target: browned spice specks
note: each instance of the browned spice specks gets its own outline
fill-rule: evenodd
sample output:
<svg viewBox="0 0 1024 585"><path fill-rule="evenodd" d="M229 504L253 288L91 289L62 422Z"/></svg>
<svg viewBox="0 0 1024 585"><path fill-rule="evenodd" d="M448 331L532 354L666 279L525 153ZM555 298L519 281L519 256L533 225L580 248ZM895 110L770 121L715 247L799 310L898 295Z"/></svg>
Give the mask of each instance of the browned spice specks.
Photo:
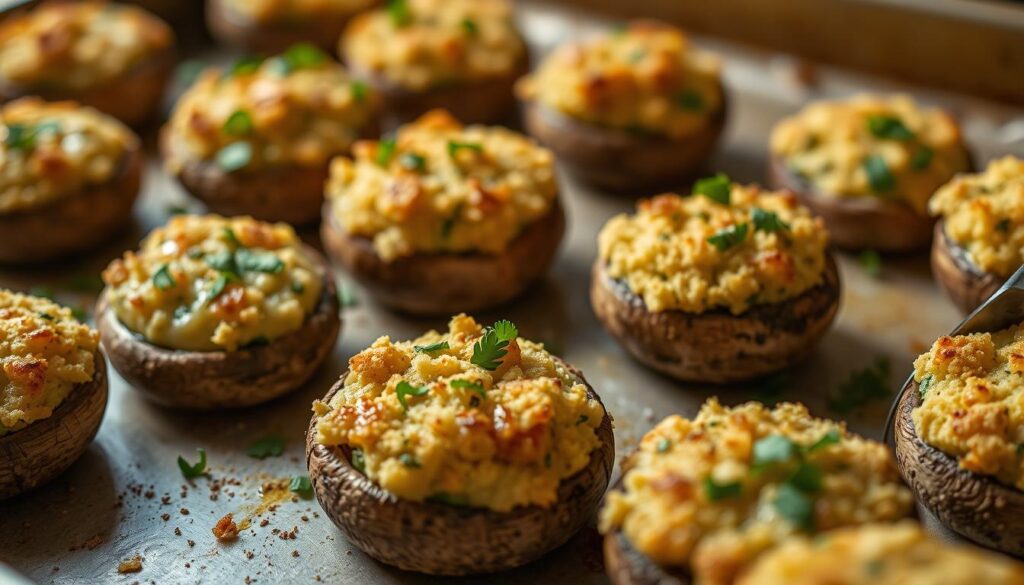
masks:
<svg viewBox="0 0 1024 585"><path fill-rule="evenodd" d="M187 543L189 547L193 547L195 546L195 542L194 541L189 539L188 541L187 539Z"/></svg>
<svg viewBox="0 0 1024 585"><path fill-rule="evenodd" d="M185 509L184 507L180 509L180 514L183 515L189 515L190 513L190 512L186 507Z"/></svg>
<svg viewBox="0 0 1024 585"><path fill-rule="evenodd" d="M161 519L166 522L167 520L168 522L170 518L170 514L166 513L165 513L161 515Z"/></svg>
<svg viewBox="0 0 1024 585"><path fill-rule="evenodd" d="M221 541L232 541L237 539L239 533L237 524L233 520L233 515L229 512L219 520L212 530L213 533L216 538Z"/></svg>
<svg viewBox="0 0 1024 585"><path fill-rule="evenodd" d="M181 536L182 534L180 527L176 527L174 530L174 534L177 536Z"/></svg>
<svg viewBox="0 0 1024 585"><path fill-rule="evenodd" d="M264 527L268 525L270 520L263 518L259 524L260 527Z"/></svg>
<svg viewBox="0 0 1024 585"><path fill-rule="evenodd" d="M134 557L128 560L122 561L118 564L117 571L122 574L140 572L143 567L142 563L144 558L137 554Z"/></svg>
<svg viewBox="0 0 1024 585"><path fill-rule="evenodd" d="M300 555L299 551L297 550L293 550L292 552L292 556L295 557L299 557Z"/></svg>
<svg viewBox="0 0 1024 585"><path fill-rule="evenodd" d="M245 550L244 553L247 559L250 560L254 558L254 552L250 550Z"/></svg>

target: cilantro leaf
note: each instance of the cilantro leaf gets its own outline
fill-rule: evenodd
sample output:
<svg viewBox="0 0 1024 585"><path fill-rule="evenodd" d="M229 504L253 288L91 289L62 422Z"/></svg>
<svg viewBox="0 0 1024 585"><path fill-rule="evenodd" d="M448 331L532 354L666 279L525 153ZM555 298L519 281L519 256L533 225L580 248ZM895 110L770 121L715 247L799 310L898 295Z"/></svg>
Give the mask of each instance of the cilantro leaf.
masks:
<svg viewBox="0 0 1024 585"><path fill-rule="evenodd" d="M752 219L755 230L770 233L784 230L788 231L790 227L787 223L780 219L776 213L757 208L752 209Z"/></svg>
<svg viewBox="0 0 1024 585"><path fill-rule="evenodd" d="M199 454L199 459L197 463L191 464L186 461L183 456L179 456L177 460L178 465L184 477L188 479L192 479L204 474L206 472L207 460L207 455L204 449L200 448L196 450Z"/></svg>
<svg viewBox="0 0 1024 585"><path fill-rule="evenodd" d="M428 384L420 387L415 387L405 381L400 381L396 387L396 396L404 411L408 411L407 396L422 396L428 393L430 388Z"/></svg>
<svg viewBox="0 0 1024 585"><path fill-rule="evenodd" d="M351 449L351 462L353 467L360 472L365 473L365 457L364 453L362 449L356 448Z"/></svg>
<svg viewBox="0 0 1024 585"><path fill-rule="evenodd" d="M695 183L692 193L702 195L722 205L730 205L731 181L725 174L720 173L715 176L701 179Z"/></svg>
<svg viewBox="0 0 1024 585"><path fill-rule="evenodd" d="M246 450L246 454L251 457L261 460L272 456L279 456L284 452L285 444L285 439L277 435L268 435L261 438L249 446Z"/></svg>
<svg viewBox="0 0 1024 585"><path fill-rule="evenodd" d="M464 389L472 391L479 395L482 399L486 399L486 391L480 383L461 379L455 379L450 381L449 385L453 388Z"/></svg>
<svg viewBox="0 0 1024 585"><path fill-rule="evenodd" d="M870 115L867 120L868 129L876 138L904 141L914 139L914 134L903 123L898 117L890 115Z"/></svg>
<svg viewBox="0 0 1024 585"><path fill-rule="evenodd" d="M350 87L354 101L361 104L365 102L368 92L368 87L366 83L360 80L356 80L352 82Z"/></svg>
<svg viewBox="0 0 1024 585"><path fill-rule="evenodd" d="M424 171L426 167L426 162L425 158L418 154L410 152L404 154L399 157L399 163L401 167L407 170L418 172Z"/></svg>
<svg viewBox="0 0 1024 585"><path fill-rule="evenodd" d="M824 474L820 467L803 461L787 481L795 487L806 493L818 493L821 489Z"/></svg>
<svg viewBox="0 0 1024 585"><path fill-rule="evenodd" d="M251 144L247 142L236 142L227 145L219 150L215 155L215 159L219 167L227 172L231 172L239 170L247 166L252 160L253 153Z"/></svg>
<svg viewBox="0 0 1024 585"><path fill-rule="evenodd" d="M230 136L244 136L250 134L254 127L254 123L249 113L244 110L237 110L230 115L223 124L222 129L224 133Z"/></svg>
<svg viewBox="0 0 1024 585"><path fill-rule="evenodd" d="M742 243L746 239L749 229L748 224L744 222L724 228L708 238L706 240L720 251L724 251Z"/></svg>
<svg viewBox="0 0 1024 585"><path fill-rule="evenodd" d="M460 24L463 29L467 35L474 36L478 33L478 28L475 22L471 19L467 17L462 20Z"/></svg>
<svg viewBox="0 0 1024 585"><path fill-rule="evenodd" d="M310 478L307 476L293 476L289 483L289 490L300 495L304 498L308 498L312 496L313 489Z"/></svg>
<svg viewBox="0 0 1024 585"><path fill-rule="evenodd" d="M705 495L708 500L713 502L736 497L742 494L742 484L739 482L733 482L721 484L717 483L714 479L709 476L704 478L702 484Z"/></svg>
<svg viewBox="0 0 1024 585"><path fill-rule="evenodd" d="M231 67L228 73L229 76L235 76L246 75L254 73L257 71L263 62L262 57L250 56L245 56L235 61Z"/></svg>
<svg viewBox="0 0 1024 585"><path fill-rule="evenodd" d="M447 147L448 153L450 157L454 158L460 150L470 150L479 153L483 152L483 145L478 143L463 142L452 140L448 140Z"/></svg>
<svg viewBox="0 0 1024 585"><path fill-rule="evenodd" d="M474 345L471 363L487 370L493 371L499 367L501 361L508 353L507 347L518 335L517 329L509 320L497 321L493 326L486 329L483 335Z"/></svg>
<svg viewBox="0 0 1024 585"><path fill-rule="evenodd" d="M932 374L928 374L921 379L918 383L918 388L920 396L923 398L927 392L934 382L934 378Z"/></svg>
<svg viewBox="0 0 1024 585"><path fill-rule="evenodd" d="M446 341L439 342L423 346L419 345L414 345L414 351L421 353L427 353L427 354L439 351L450 349L449 343Z"/></svg>
<svg viewBox="0 0 1024 585"><path fill-rule="evenodd" d="M753 447L753 459L752 464L756 467L762 467L774 463L784 463L789 461L795 457L798 453L797 445L787 438L781 435L770 435L756 441Z"/></svg>
<svg viewBox="0 0 1024 585"><path fill-rule="evenodd" d="M877 278L881 275L882 267L882 261L878 252L874 250L865 250L859 254L858 261L867 274L873 278Z"/></svg>
<svg viewBox="0 0 1024 585"><path fill-rule="evenodd" d="M243 248L236 251L234 255L235 262L239 269L244 272L259 272L276 274L281 272L285 266L283 261L273 253L257 251Z"/></svg>
<svg viewBox="0 0 1024 585"><path fill-rule="evenodd" d="M230 273L224 272L220 272L210 290L208 299L211 300L216 298L221 294L222 294L229 282L236 279Z"/></svg>
<svg viewBox="0 0 1024 585"><path fill-rule="evenodd" d="M412 454L408 453L403 453L399 455L399 460L405 467L412 468L419 468L422 466L420 464Z"/></svg>
<svg viewBox="0 0 1024 585"><path fill-rule="evenodd" d="M392 138L379 140L376 156L376 163L382 167L387 167L393 155L396 148L396 141Z"/></svg>
<svg viewBox="0 0 1024 585"><path fill-rule="evenodd" d="M813 453L830 445L837 444L841 441L841 436L838 429L833 428L828 431L807 449L808 453Z"/></svg>
<svg viewBox="0 0 1024 585"><path fill-rule="evenodd" d="M912 155L910 163L912 169L920 171L923 170L929 166L934 156L934 151L930 148L926 146L919 146Z"/></svg>
<svg viewBox="0 0 1024 585"><path fill-rule="evenodd" d="M869 184L872 191L876 193L885 193L892 190L895 186L895 179L890 170L884 158L879 155L870 155L863 160L862 165L868 177Z"/></svg>
<svg viewBox="0 0 1024 585"><path fill-rule="evenodd" d="M791 483L784 483L779 485L772 504L778 514L794 526L803 530L810 531L814 529L814 510L813 499Z"/></svg>
<svg viewBox="0 0 1024 585"><path fill-rule="evenodd" d="M178 284L170 272L168 264L164 264L153 274L152 281L155 287L160 290L167 290L175 287Z"/></svg>
<svg viewBox="0 0 1024 585"><path fill-rule="evenodd" d="M402 28L412 23L412 15L410 11L406 0L389 0L387 7L387 12L391 22L395 28Z"/></svg>

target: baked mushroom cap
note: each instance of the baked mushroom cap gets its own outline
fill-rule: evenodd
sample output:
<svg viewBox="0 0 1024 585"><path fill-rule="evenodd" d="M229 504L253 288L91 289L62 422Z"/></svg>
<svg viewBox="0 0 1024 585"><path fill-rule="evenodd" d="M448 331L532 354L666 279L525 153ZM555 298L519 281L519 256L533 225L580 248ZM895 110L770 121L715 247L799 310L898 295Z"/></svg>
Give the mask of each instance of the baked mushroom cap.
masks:
<svg viewBox="0 0 1024 585"><path fill-rule="evenodd" d="M351 16L332 15L301 22L286 21L268 22L257 22L231 9L230 3L220 0L210 0L205 3L205 13L206 23L211 33L220 44L228 45L259 53L278 53L297 43L304 42L313 44L326 51L332 52Z"/></svg>
<svg viewBox="0 0 1024 585"><path fill-rule="evenodd" d="M500 305L516 297L545 273L553 260L565 230L565 214L557 199L547 214L534 222L508 244L501 254L469 253L417 253L387 262L377 253L370 238L348 234L337 220L330 200L324 206L321 239L330 257L373 293L376 301L396 309L415 314L434 315L476 311Z"/></svg>
<svg viewBox="0 0 1024 585"><path fill-rule="evenodd" d="M755 305L737 316L724 309L714 309L699 314L676 310L649 312L642 298L629 289L626 284L611 277L599 258L593 266L590 292L593 309L604 326L637 360L654 369L683 381L720 383L730 383L752 379L784 368L802 359L827 330L836 315L840 296L839 275L834 259L828 254L822 283L789 300L778 303Z"/></svg>
<svg viewBox="0 0 1024 585"><path fill-rule="evenodd" d="M113 366L131 385L156 403L170 407L194 410L204 410L250 406L271 400L299 387L312 376L333 348L340 329L339 303L333 275L322 256L310 248L304 246L304 252L322 268L323 290L316 307L299 329L276 338L264 345L253 346L232 351L199 352L170 349L153 345L123 325L109 306L105 294L101 295L96 312L96 321L103 346L109 354Z"/></svg>
<svg viewBox="0 0 1024 585"><path fill-rule="evenodd" d="M724 127L728 108L725 90L719 86L723 99L721 107L711 115L706 125L695 134L678 139L660 136L640 134L626 130L605 127L574 119L535 100L524 101L524 124L528 133L556 153L558 159L571 173L587 183L599 188L615 191L637 192L676 186L693 176L711 155Z"/></svg>
<svg viewBox="0 0 1024 585"><path fill-rule="evenodd" d="M1006 279L992 273L986 272L972 262L968 252L949 238L944 229L944 221L936 222L930 258L932 271L936 280L961 311L968 313L976 308L995 293Z"/></svg>
<svg viewBox="0 0 1024 585"><path fill-rule="evenodd" d="M911 412L921 404L919 385L912 380L902 389L893 423L896 462L903 478L920 504L931 512L947 527L976 543L1019 557L1024 556L1024 493L1004 485L989 477L961 469L955 458L924 442L917 434Z"/></svg>
<svg viewBox="0 0 1024 585"><path fill-rule="evenodd" d="M679 569L663 567L655 563L648 557L635 548L621 531L617 530L604 535L603 546L606 570L612 582L616 585L688 585L692 581L685 572Z"/></svg>
<svg viewBox="0 0 1024 585"><path fill-rule="evenodd" d="M307 465L317 499L327 514L353 544L378 561L406 570L438 575L464 575L488 573L514 568L535 560L561 545L582 528L593 515L608 484L614 462L614 440L610 416L606 413L596 432L601 444L591 453L587 467L560 483L556 502L549 507L531 506L520 507L508 512L496 512L490 509L462 507L429 501L422 502L400 499L385 491L352 466L350 449L320 445L316 440L316 415L312 418L307 432L306 447ZM553 358L585 382L591 399L601 400L577 369ZM322 400L328 403L344 384L346 371Z"/></svg>
<svg viewBox="0 0 1024 585"><path fill-rule="evenodd" d="M134 203L140 189L142 158L137 145L124 153L117 172L105 184L93 186L81 192L58 198L39 206L0 215L0 264L32 264L61 259L91 249L115 236L128 227Z"/></svg>
<svg viewBox="0 0 1024 585"><path fill-rule="evenodd" d="M905 252L917 250L927 246L931 239L934 219L917 213L908 206L876 197L836 197L821 193L813 184L799 177L789 169L781 158L773 154L769 164L769 175L773 187L792 190L803 205L809 208L813 214L823 218L829 230L831 242L842 248L855 250L872 249L884 252Z"/></svg>
<svg viewBox="0 0 1024 585"><path fill-rule="evenodd" d="M54 411L50 417L36 421L21 429L0 437L0 500L9 498L47 483L67 469L82 455L97 433L106 408L108 393L108 382L105 356L98 347L94 355L95 369L92 381L76 385Z"/></svg>

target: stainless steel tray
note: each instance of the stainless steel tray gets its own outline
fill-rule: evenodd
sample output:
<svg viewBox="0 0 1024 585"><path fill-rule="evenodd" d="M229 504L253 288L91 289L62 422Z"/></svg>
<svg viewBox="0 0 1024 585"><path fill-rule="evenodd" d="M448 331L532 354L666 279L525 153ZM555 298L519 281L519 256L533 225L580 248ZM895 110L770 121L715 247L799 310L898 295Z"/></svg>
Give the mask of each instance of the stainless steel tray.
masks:
<svg viewBox="0 0 1024 585"><path fill-rule="evenodd" d="M49 486L0 504L0 559L35 581L45 583L141 583L256 582L426 583L436 580L379 565L348 544L313 500L293 499L264 485L305 473L303 443L312 401L325 393L352 355L381 335L410 339L429 327L443 328L445 320L408 319L382 310L350 284L356 305L345 309L343 330L333 356L314 381L292 395L259 408L212 414L181 413L154 407L113 374L109 407L98 438L78 463ZM844 292L838 321L815 353L792 372L781 394L761 384L724 388L684 386L638 366L604 333L591 312L587 290L597 231L609 216L632 208L632 200L589 191L563 176L563 194L571 224L560 258L548 279L522 299L482 318L512 318L527 337L543 340L584 371L615 417L618 455L628 452L647 429L668 413L692 415L707 396L717 395L725 403L777 398L805 401L816 415L830 416L825 399L855 370L871 365L880 355L890 359L892 390L908 374L913 357L961 319L930 279L926 255L886 258L880 279L868 276L853 256L838 254ZM810 99L863 90L906 90L956 111L963 119L968 140L982 162L1010 151L1024 156L1024 112L954 95L918 91L708 39L697 40L727 58L726 81L735 103L723 145L711 166L741 181L763 181L767 140L772 123ZM154 155L137 213L137 226L117 242L77 263L29 272L0 271L0 286L23 290L45 285L67 304L90 306L94 297L69 286L79 275L94 275L123 250L134 247L146 230L166 220L169 208L180 205L199 210L161 171ZM605 583L597 532L587 528L558 552L519 570L465 582L508 583ZM538 55L563 39L587 34L607 23L547 5L520 3L522 25ZM851 429L879 439L887 405L883 400L848 417ZM210 530L218 519L229 512L253 522L233 544L218 544ZM198 446L208 451L211 477L185 482L175 462L180 454L191 460ZM246 446L270 433L287 440L285 455L260 461L245 455ZM140 554L143 559L140 573L118 574L118 563Z"/></svg>

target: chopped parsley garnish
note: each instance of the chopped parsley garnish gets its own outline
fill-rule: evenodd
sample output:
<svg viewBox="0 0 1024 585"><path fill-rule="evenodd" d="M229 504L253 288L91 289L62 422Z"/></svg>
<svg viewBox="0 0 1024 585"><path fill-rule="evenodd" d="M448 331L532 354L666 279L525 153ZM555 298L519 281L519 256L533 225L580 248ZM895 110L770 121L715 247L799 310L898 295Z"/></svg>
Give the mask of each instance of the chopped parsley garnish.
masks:
<svg viewBox="0 0 1024 585"><path fill-rule="evenodd" d="M233 64L229 71L229 76L235 76L251 74L256 72L262 64L263 60L261 57L251 56L247 56L239 59Z"/></svg>
<svg viewBox="0 0 1024 585"><path fill-rule="evenodd" d="M419 468L422 466L420 464L412 454L408 453L403 453L399 455L399 460L405 467L412 468Z"/></svg>
<svg viewBox="0 0 1024 585"><path fill-rule="evenodd" d="M927 392L934 382L934 377L930 373L922 378L918 384L919 395L923 398Z"/></svg>
<svg viewBox="0 0 1024 585"><path fill-rule="evenodd" d="M790 483L784 483L779 485L772 504L778 514L794 526L803 530L810 531L814 529L814 505L813 498L796 486Z"/></svg>
<svg viewBox="0 0 1024 585"><path fill-rule="evenodd" d="M261 438L249 446L246 450L246 454L251 457L261 460L272 456L279 456L284 453L285 441L283 437L276 435L268 435Z"/></svg>
<svg viewBox="0 0 1024 585"><path fill-rule="evenodd" d="M741 243L745 240L749 230L748 224L744 222L724 228L708 238L706 240L720 251L725 251Z"/></svg>
<svg viewBox="0 0 1024 585"><path fill-rule="evenodd" d="M418 172L423 172L426 168L426 161L424 157L415 153L410 152L404 154L399 157L399 163L401 167L407 170Z"/></svg>
<svg viewBox="0 0 1024 585"><path fill-rule="evenodd" d="M293 476L289 483L289 490L305 498L311 497L313 491L311 481L308 476Z"/></svg>
<svg viewBox="0 0 1024 585"><path fill-rule="evenodd" d="M671 440L667 438L661 438L658 442L656 446L656 451L659 453L664 453L668 451L671 447Z"/></svg>
<svg viewBox="0 0 1024 585"><path fill-rule="evenodd" d="M776 213L757 208L752 209L752 220L756 230L771 233L779 231L786 231L790 229L789 225L778 217Z"/></svg>
<svg viewBox="0 0 1024 585"><path fill-rule="evenodd" d="M317 47L309 43L298 43L290 47L281 55L271 58L268 62L274 73L279 76L284 77L295 71L315 67L327 61L327 55Z"/></svg>
<svg viewBox="0 0 1024 585"><path fill-rule="evenodd" d="M920 171L926 169L930 164L934 155L934 151L930 148L926 146L919 146L915 151L911 157L910 164L912 169Z"/></svg>
<svg viewBox="0 0 1024 585"><path fill-rule="evenodd" d="M518 335L518 329L509 320L501 320L486 329L482 337L475 343L471 360L473 364L490 371L496 370L508 352L507 347Z"/></svg>
<svg viewBox="0 0 1024 585"><path fill-rule="evenodd" d="M252 250L245 248L235 250L234 256L234 260L240 271L245 272L280 273L284 268L284 261L272 253Z"/></svg>
<svg viewBox="0 0 1024 585"><path fill-rule="evenodd" d="M368 92L368 88L366 83L360 80L356 80L351 83L351 90L354 101L358 103L364 103Z"/></svg>
<svg viewBox="0 0 1024 585"><path fill-rule="evenodd" d="M705 102L702 96L692 89L688 89L681 92L675 96L675 102L677 106L684 110L696 112L700 112L704 110L706 106Z"/></svg>
<svg viewBox="0 0 1024 585"><path fill-rule="evenodd" d="M364 454L362 450L358 448L353 448L351 452L351 462L353 467L359 471L365 473L365 458Z"/></svg>
<svg viewBox="0 0 1024 585"><path fill-rule="evenodd" d="M837 429L833 428L828 431L807 449L808 453L812 453L831 445L840 443L841 435Z"/></svg>
<svg viewBox="0 0 1024 585"><path fill-rule="evenodd" d="M477 143L454 141L456 140L449 140L447 144L447 149L450 157L455 158L457 154L460 150L470 150L479 153L483 153L483 148L482 144Z"/></svg>
<svg viewBox="0 0 1024 585"><path fill-rule="evenodd" d="M890 363L887 357L879 356L872 366L853 372L848 380L840 386L837 393L832 394L827 401L828 408L839 415L848 414L873 402L889 398L892 393L889 386Z"/></svg>
<svg viewBox="0 0 1024 585"><path fill-rule="evenodd" d="M235 278L229 274L231 273L221 272L218 276L210 290L208 298L211 300L216 298L223 293L229 282L231 282Z"/></svg>
<svg viewBox="0 0 1024 585"><path fill-rule="evenodd" d="M299 282L295 282L293 281L290 287L293 293L298 294L304 294L305 288L303 284Z"/></svg>
<svg viewBox="0 0 1024 585"><path fill-rule="evenodd" d="M249 113L244 110L237 110L230 115L224 123L222 128L224 133L230 136L244 136L250 134L254 127L254 123Z"/></svg>
<svg viewBox="0 0 1024 585"><path fill-rule="evenodd" d="M876 193L885 193L891 190L895 187L895 180L884 158L879 155L870 155L864 159L862 165L868 177L869 184L872 191Z"/></svg>
<svg viewBox="0 0 1024 585"><path fill-rule="evenodd" d="M882 267L882 261L878 252L874 250L863 250L858 257L858 261L867 274L875 279L881 275Z"/></svg>
<svg viewBox="0 0 1024 585"><path fill-rule="evenodd" d="M482 399L486 399L486 391L481 383L460 379L455 379L450 382L450 386L453 388L469 390L479 395Z"/></svg>
<svg viewBox="0 0 1024 585"><path fill-rule="evenodd" d="M410 11L406 0L388 0L387 10L390 20L394 27L401 28L411 24L412 20L412 15Z"/></svg>
<svg viewBox="0 0 1024 585"><path fill-rule="evenodd" d="M414 351L421 353L427 353L427 354L443 350L446 350L450 348L450 344L446 341L439 342L423 346L419 345L414 345Z"/></svg>
<svg viewBox="0 0 1024 585"><path fill-rule="evenodd" d="M387 167L393 156L396 146L396 141L392 138L379 140L378 147L376 154L376 163L382 167Z"/></svg>
<svg viewBox="0 0 1024 585"><path fill-rule="evenodd" d="M914 134L903 123L898 117L889 115L870 115L867 120L868 129L876 138L904 141L914 139Z"/></svg>
<svg viewBox="0 0 1024 585"><path fill-rule="evenodd" d="M51 314L44 312L39 312L37 313L42 319L50 321L54 321L55 319Z"/></svg>
<svg viewBox="0 0 1024 585"><path fill-rule="evenodd" d="M462 211L463 204L461 202L456 205L451 214L443 220L441 232L442 238L447 239L450 235Z"/></svg>
<svg viewBox="0 0 1024 585"><path fill-rule="evenodd" d="M70 308L73 318L80 322L85 322L88 318L88 314L85 308L79 306L77 307L72 307Z"/></svg>
<svg viewBox="0 0 1024 585"><path fill-rule="evenodd" d="M223 233L225 240L229 243L237 247L245 247L242 243L238 238L234 231L232 227L224 227Z"/></svg>
<svg viewBox="0 0 1024 585"><path fill-rule="evenodd" d="M692 193L702 195L722 205L730 205L731 181L727 175L719 174L713 177L704 178L697 181L694 186Z"/></svg>
<svg viewBox="0 0 1024 585"><path fill-rule="evenodd" d="M166 207L166 213L171 216L180 215L188 213L188 209L182 205L173 204Z"/></svg>
<svg viewBox="0 0 1024 585"><path fill-rule="evenodd" d="M253 153L251 144L243 141L230 144L220 149L215 156L215 160L220 168L228 172L232 172L244 168L251 162Z"/></svg>
<svg viewBox="0 0 1024 585"><path fill-rule="evenodd" d="M183 456L179 456L177 460L178 465L184 477L188 479L192 479L201 476L206 472L207 462L207 455L204 449L200 448L196 450L199 454L199 460L194 465L185 460Z"/></svg>
<svg viewBox="0 0 1024 585"><path fill-rule="evenodd" d="M770 435L756 441L753 447L753 456L752 465L756 468L763 468L771 464L788 462L796 456L799 452L798 446L788 438L781 435Z"/></svg>
<svg viewBox="0 0 1024 585"><path fill-rule="evenodd" d="M473 36L478 33L478 28L476 23L472 19L468 18L464 18L461 22L461 26L467 35Z"/></svg>
<svg viewBox="0 0 1024 585"><path fill-rule="evenodd" d="M404 411L408 411L407 396L423 396L429 392L430 387L427 385L419 387L415 387L405 381L400 381L396 388L396 396Z"/></svg>
<svg viewBox="0 0 1024 585"><path fill-rule="evenodd" d="M739 482L732 482L720 484L709 476L704 478L702 483L704 492L708 500L713 502L736 497L742 494L742 484Z"/></svg>
<svg viewBox="0 0 1024 585"><path fill-rule="evenodd" d="M55 134L60 132L60 126L58 122L54 121L46 121L36 124L8 124L6 136L4 140L4 145L14 150L32 150L36 145L38 138L47 134Z"/></svg>
<svg viewBox="0 0 1024 585"><path fill-rule="evenodd" d="M173 288L177 285L176 281L170 272L168 264L164 264L153 274L152 281L155 287L160 290L167 290Z"/></svg>
<svg viewBox="0 0 1024 585"><path fill-rule="evenodd" d="M823 475L823 471L817 466L809 463L803 462L797 468L787 481L794 486L806 493L816 493L821 490Z"/></svg>

